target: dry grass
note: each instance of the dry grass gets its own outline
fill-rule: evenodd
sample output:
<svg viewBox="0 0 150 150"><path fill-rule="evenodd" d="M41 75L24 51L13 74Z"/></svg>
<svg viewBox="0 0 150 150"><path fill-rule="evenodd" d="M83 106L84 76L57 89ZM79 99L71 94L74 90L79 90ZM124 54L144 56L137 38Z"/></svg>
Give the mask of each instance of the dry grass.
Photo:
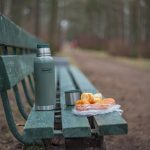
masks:
<svg viewBox="0 0 150 150"><path fill-rule="evenodd" d="M120 56L114 56L110 55L106 52L102 50L99 51L95 50L84 50L77 48L79 49L72 49L68 51L68 45L64 48L62 49L64 50L58 53L57 52L57 56L63 56L68 58L71 63L76 64L76 61L72 59L71 55L72 51L75 51L79 53L82 52L87 53L94 57L102 59L106 59L107 61L107 59L118 62L119 63L121 63L131 66L144 70L150 70L150 59L142 58L132 58Z"/></svg>

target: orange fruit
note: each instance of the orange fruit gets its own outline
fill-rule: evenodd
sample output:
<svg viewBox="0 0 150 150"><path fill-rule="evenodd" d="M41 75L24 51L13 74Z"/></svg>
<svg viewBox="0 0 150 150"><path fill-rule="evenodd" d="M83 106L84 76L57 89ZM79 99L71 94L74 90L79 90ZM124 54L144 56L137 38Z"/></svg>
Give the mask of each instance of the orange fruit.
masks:
<svg viewBox="0 0 150 150"><path fill-rule="evenodd" d="M91 104L94 103L94 97L92 93L83 93L81 96L81 100L88 100Z"/></svg>
<svg viewBox="0 0 150 150"><path fill-rule="evenodd" d="M91 103L87 100L83 100L83 103L85 104L89 104Z"/></svg>
<svg viewBox="0 0 150 150"><path fill-rule="evenodd" d="M74 103L76 104L80 104L81 102L81 100L78 100Z"/></svg>

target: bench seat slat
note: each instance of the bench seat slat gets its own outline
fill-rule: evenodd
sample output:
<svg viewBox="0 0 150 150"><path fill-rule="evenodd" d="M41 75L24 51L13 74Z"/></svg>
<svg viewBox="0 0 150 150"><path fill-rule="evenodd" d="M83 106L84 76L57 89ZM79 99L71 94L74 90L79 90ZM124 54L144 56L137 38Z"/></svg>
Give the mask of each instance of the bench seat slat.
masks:
<svg viewBox="0 0 150 150"><path fill-rule="evenodd" d="M97 129L99 134L102 135L111 135L115 134L113 135L126 134L127 132L127 124L125 120L117 113L119 112L113 112L109 114L104 114L100 116L96 116L93 118L95 118L94 122L95 126Z"/></svg>
<svg viewBox="0 0 150 150"><path fill-rule="evenodd" d="M87 137L91 136L91 131L89 123L87 117L82 117L76 116L72 114L72 108L74 107L64 107L65 102L65 98L64 91L68 90L72 90L76 89L75 85L74 85L72 80L66 67L61 67L60 69L59 67L59 72L60 88L61 98L60 96L62 111L61 109L62 117L62 126L63 134L65 138L85 137Z"/></svg>
<svg viewBox="0 0 150 150"><path fill-rule="evenodd" d="M94 116L94 123L98 133L101 135L105 135L122 134L126 134L127 132L127 125L126 121L122 118L118 112L114 112L112 113L106 114ZM70 67L70 72L71 72L78 86L82 91L83 92L89 92L96 93L97 91L90 81L85 77L85 76L80 70L73 66Z"/></svg>
<svg viewBox="0 0 150 150"><path fill-rule="evenodd" d="M24 132L26 137L30 137L34 139L50 138L54 136L54 111L35 111L33 107L31 111L27 121L24 128Z"/></svg>
<svg viewBox="0 0 150 150"><path fill-rule="evenodd" d="M84 75L83 74L78 68L74 66L70 66L70 70L78 86L82 91L82 92L86 92L97 93L98 91L88 79L88 78Z"/></svg>

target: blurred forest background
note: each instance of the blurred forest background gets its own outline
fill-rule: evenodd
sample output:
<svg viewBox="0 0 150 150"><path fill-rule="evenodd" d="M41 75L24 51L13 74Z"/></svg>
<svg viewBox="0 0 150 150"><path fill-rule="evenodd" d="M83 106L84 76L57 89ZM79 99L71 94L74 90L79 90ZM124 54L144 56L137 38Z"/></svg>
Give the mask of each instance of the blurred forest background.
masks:
<svg viewBox="0 0 150 150"><path fill-rule="evenodd" d="M107 148L111 150L150 150L150 113L149 109L150 103L150 51L150 0L0 0L0 13L6 16L29 32L46 42L50 43L51 49L55 51L58 56L64 56L69 57L70 62L78 66L83 71L98 90L108 97L112 97L116 99L117 103L121 105L124 111L123 115L128 123L128 134L123 136L106 136L105 139L107 144ZM2 106L1 99L0 102L0 150L22 150L22 145L17 140L13 139L7 126ZM12 107L16 116L16 121L20 122L22 119L16 106L13 91L9 91ZM21 83L20 84L21 97L26 103L26 100ZM60 140L59 143L64 142Z"/></svg>
<svg viewBox="0 0 150 150"><path fill-rule="evenodd" d="M29 32L37 36L43 40L49 42L52 49L55 50L59 50L64 42L71 42L73 46L79 47L83 49L91 49L104 50L114 55L120 55L132 57L150 57L150 0L21 0L1 0L0 7L0 12L7 16L17 24L22 27Z"/></svg>

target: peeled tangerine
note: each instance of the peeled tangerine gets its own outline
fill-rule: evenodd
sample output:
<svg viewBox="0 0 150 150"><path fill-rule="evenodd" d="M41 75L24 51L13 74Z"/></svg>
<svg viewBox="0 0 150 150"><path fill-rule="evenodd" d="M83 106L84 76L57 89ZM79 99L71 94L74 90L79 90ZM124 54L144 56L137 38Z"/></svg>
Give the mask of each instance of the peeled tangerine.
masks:
<svg viewBox="0 0 150 150"><path fill-rule="evenodd" d="M76 102L76 106L77 105L89 104L91 103L87 100L77 100Z"/></svg>
<svg viewBox="0 0 150 150"><path fill-rule="evenodd" d="M98 110L99 109L107 109L110 105L114 105L115 104L115 100L112 98L108 98L102 99L102 95L103 94L99 93L93 95L92 93L83 93L81 96L81 100L77 100L76 103L76 109L82 111L92 109Z"/></svg>
<svg viewBox="0 0 150 150"><path fill-rule="evenodd" d="M81 96L81 100L86 100L90 102L90 103L94 103L94 95L91 93L83 93Z"/></svg>
<svg viewBox="0 0 150 150"><path fill-rule="evenodd" d="M100 93L93 94L91 93L83 93L81 96L81 100L85 100L89 101L90 104L99 103L101 102L102 98L102 94Z"/></svg>

